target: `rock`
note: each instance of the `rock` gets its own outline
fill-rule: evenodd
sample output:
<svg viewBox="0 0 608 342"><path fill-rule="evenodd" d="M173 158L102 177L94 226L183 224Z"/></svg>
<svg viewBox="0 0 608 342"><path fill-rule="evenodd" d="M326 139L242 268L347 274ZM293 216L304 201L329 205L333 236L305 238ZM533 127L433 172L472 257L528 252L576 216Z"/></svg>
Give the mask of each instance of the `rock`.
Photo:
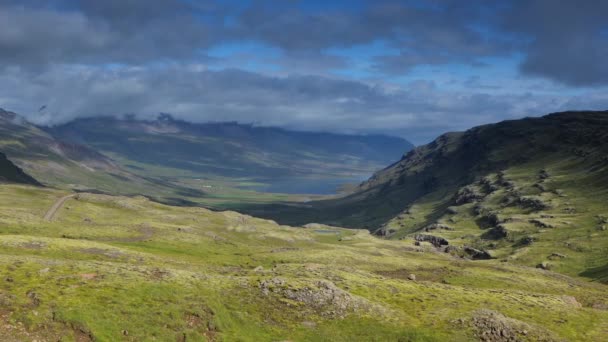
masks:
<svg viewBox="0 0 608 342"><path fill-rule="evenodd" d="M429 225L424 228L425 231L428 232L432 230L448 230L450 231L455 229L447 225L438 223L434 223Z"/></svg>
<svg viewBox="0 0 608 342"><path fill-rule="evenodd" d="M517 202L519 206L536 211L546 210L551 208L551 206L543 201L542 199L536 197L528 196L520 196Z"/></svg>
<svg viewBox="0 0 608 342"><path fill-rule="evenodd" d="M493 181L490 177L483 177L479 182L485 192L490 193L491 193L500 189L499 188Z"/></svg>
<svg viewBox="0 0 608 342"><path fill-rule="evenodd" d="M416 234L414 238L416 241L423 242L428 242L432 244L433 246L438 247L445 246L449 245L449 242L445 239L444 238L431 235L420 234Z"/></svg>
<svg viewBox="0 0 608 342"><path fill-rule="evenodd" d="M458 205L475 202L484 198L486 196L485 195L479 192L469 185L458 190L455 197L455 203Z"/></svg>
<svg viewBox="0 0 608 342"><path fill-rule="evenodd" d="M551 268L551 264L545 261L543 262L542 262L535 267L538 268L545 270L549 270Z"/></svg>
<svg viewBox="0 0 608 342"><path fill-rule="evenodd" d="M535 238L531 236L525 236L527 237L523 237L519 242L519 245L526 246L530 245L536 241L536 238Z"/></svg>
<svg viewBox="0 0 608 342"><path fill-rule="evenodd" d="M451 214L449 215L453 215L458 214L458 211L456 207L451 207L453 206L446 208L446 213Z"/></svg>
<svg viewBox="0 0 608 342"><path fill-rule="evenodd" d="M279 277L275 278L264 280L259 283L259 287L264 295L268 295L272 292L274 292L285 285L285 280Z"/></svg>
<svg viewBox="0 0 608 342"><path fill-rule="evenodd" d="M606 231L607 230L607 226L606 225L602 225L598 227L598 230L602 231Z"/></svg>
<svg viewBox="0 0 608 342"><path fill-rule="evenodd" d="M509 232L505 225L500 224L494 228L493 229L495 235L501 238L505 238L509 236Z"/></svg>
<svg viewBox="0 0 608 342"><path fill-rule="evenodd" d="M498 312L486 309L483 309L476 312L475 313L471 320L471 324L477 336L480 341L505 342L520 341L525 340L520 335L528 335L528 332L533 328L524 322L507 317ZM542 340L537 337L543 337L543 342L545 336L532 336L534 340Z"/></svg>
<svg viewBox="0 0 608 342"><path fill-rule="evenodd" d="M563 259L567 257L566 255L558 253L552 253L548 258L551 260Z"/></svg>
<svg viewBox="0 0 608 342"><path fill-rule="evenodd" d="M451 245L448 245L444 250L445 253L451 253L449 254L456 253L460 252L460 247Z"/></svg>
<svg viewBox="0 0 608 342"><path fill-rule="evenodd" d="M287 284L286 281L280 278L272 278L260 282L259 286L263 294L269 296L270 294L281 297L304 304L304 307L309 307L321 312L322 316L337 317L344 317L347 313L359 310L367 310L373 308L373 305L364 299L353 296L349 293L341 289L331 282L326 280L319 280L313 283L306 285Z"/></svg>
<svg viewBox="0 0 608 342"><path fill-rule="evenodd" d="M575 297L566 295L562 295L561 298L565 303L572 306L576 308L582 308L582 304L580 302L579 303Z"/></svg>
<svg viewBox="0 0 608 342"><path fill-rule="evenodd" d="M542 192L546 192L547 190L545 186L542 184L540 183L536 183L532 186L534 187L538 189L538 190Z"/></svg>
<svg viewBox="0 0 608 342"><path fill-rule="evenodd" d="M465 253L466 253L474 260L485 260L492 259L492 257L487 251L481 250L476 249L471 247L465 246L464 249Z"/></svg>
<svg viewBox="0 0 608 342"><path fill-rule="evenodd" d="M537 227L542 228L554 228L554 226L552 225L537 219L531 219L528 221Z"/></svg>
<svg viewBox="0 0 608 342"><path fill-rule="evenodd" d="M255 268L254 268L253 272L257 273L261 273L264 272L264 268L263 266L259 266Z"/></svg>
<svg viewBox="0 0 608 342"><path fill-rule="evenodd" d="M412 281L416 281L416 277L415 274L409 274L408 277L408 279Z"/></svg>
<svg viewBox="0 0 608 342"><path fill-rule="evenodd" d="M374 235L382 237L389 237L393 235L397 232L397 230L393 228L389 228L388 226L384 226L374 232Z"/></svg>
<svg viewBox="0 0 608 342"><path fill-rule="evenodd" d="M539 179L544 180L550 178L550 174L548 173L546 169L542 169L541 171L540 169L539 175Z"/></svg>

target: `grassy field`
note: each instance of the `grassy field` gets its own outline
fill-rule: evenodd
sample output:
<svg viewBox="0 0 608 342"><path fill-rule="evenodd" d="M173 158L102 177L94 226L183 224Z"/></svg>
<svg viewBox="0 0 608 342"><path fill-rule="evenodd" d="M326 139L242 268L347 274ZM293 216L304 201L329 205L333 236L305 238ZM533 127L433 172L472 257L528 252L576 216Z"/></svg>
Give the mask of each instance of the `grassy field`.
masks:
<svg viewBox="0 0 608 342"><path fill-rule="evenodd" d="M393 241L376 238L367 232L317 225L293 228L231 212L213 212L200 208L172 207L152 202L142 197L133 198L83 194L67 201L51 222L42 220L45 213L66 192L18 185L0 185L0 340L13 341L319 341L465 341L487 339L599 341L608 334L608 296L606 286L575 275L569 276L499 260L472 261L438 252L427 246L414 246L409 240ZM566 260L577 259L571 252Z"/></svg>

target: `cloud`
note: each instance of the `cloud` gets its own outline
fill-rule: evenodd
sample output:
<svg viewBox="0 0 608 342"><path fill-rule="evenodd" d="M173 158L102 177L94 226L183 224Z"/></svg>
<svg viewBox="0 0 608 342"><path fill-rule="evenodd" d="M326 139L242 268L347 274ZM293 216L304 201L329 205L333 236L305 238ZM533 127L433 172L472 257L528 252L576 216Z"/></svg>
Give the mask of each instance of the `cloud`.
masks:
<svg viewBox="0 0 608 342"><path fill-rule="evenodd" d="M608 13L608 2L601 0L571 1L533 0L529 1L516 1L512 7L505 16L503 29L514 34L518 34L529 42L522 48L525 58L521 66L521 71L526 74L544 77L573 86L587 86L608 85L608 65L605 61L608 54L608 23L606 14Z"/></svg>
<svg viewBox="0 0 608 342"><path fill-rule="evenodd" d="M219 121L235 121L303 130L318 130L357 133L371 133L386 132L404 136L418 143L428 141L444 131L462 130L472 126L503 119L542 114L575 105L577 109L586 103L583 97L538 96L530 94L503 94L497 95L443 90L430 81L414 81L403 88L393 89L380 85L315 76L299 76L273 77L237 70L210 71L198 65L177 65L170 67L142 68L137 67L112 70L106 68L54 66L41 73L15 68L5 70L0 76L0 105L20 113L35 123L49 125L62 123L76 118L104 115L121 115L131 113L144 118L154 118L161 112L168 112L178 118L194 122ZM597 106L608 105L608 99L596 93L594 101ZM41 106L47 107L39 112Z"/></svg>
<svg viewBox="0 0 608 342"><path fill-rule="evenodd" d="M311 1L253 1L242 4L233 1L147 0L113 0L95 1L73 0L0 0L0 106L26 114L30 120L43 124L56 124L80 117L131 113L152 118L162 111L183 119L199 122L232 120L300 129L399 134L421 143L444 131L462 129L489 122L568 109L605 109L608 104L600 86L608 85L608 64L603 62L608 53L608 33L604 14L608 12L607 1L500 0L496 2L448 0L404 1L336 1L329 4Z"/></svg>
<svg viewBox="0 0 608 342"><path fill-rule="evenodd" d="M116 63L137 64L170 60L184 60L197 59L205 56L205 49L215 41L215 32L218 28L215 23L206 21L205 17L216 13L222 9L211 6L203 8L190 5L186 2L165 0L152 2L139 0L127 1L114 0L94 1L77 1L61 0L49 3L45 1L12 1L0 0L0 63L38 68L54 63L63 64L85 64Z"/></svg>

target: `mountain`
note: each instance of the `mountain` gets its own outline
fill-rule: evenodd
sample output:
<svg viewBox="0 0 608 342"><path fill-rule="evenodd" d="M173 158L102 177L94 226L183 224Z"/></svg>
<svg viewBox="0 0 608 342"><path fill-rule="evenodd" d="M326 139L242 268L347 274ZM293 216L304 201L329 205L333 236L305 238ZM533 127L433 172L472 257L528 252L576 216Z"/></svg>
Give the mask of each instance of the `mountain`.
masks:
<svg viewBox="0 0 608 342"><path fill-rule="evenodd" d="M564 112L541 117L509 121L476 127L465 132L444 134L431 143L412 150L398 162L376 173L367 181L360 184L353 194L339 199L306 203L306 207L296 205L251 207L244 211L260 216L274 218L285 224L299 224L315 222L366 229L386 238L412 241L429 239L439 245L449 244L448 252L469 257L498 258L527 265L551 268L570 274L583 274L608 281L608 255L604 252L608 243L608 212L605 205L608 199L608 112Z"/></svg>
<svg viewBox="0 0 608 342"><path fill-rule="evenodd" d="M34 185L41 185L35 179L23 172L20 168L15 165L9 160L7 159L5 154L0 153L0 182L16 183L20 183Z"/></svg>
<svg viewBox="0 0 608 342"><path fill-rule="evenodd" d="M293 131L277 128L252 126L235 123L216 123L196 124L173 119L169 114L161 114L157 120L146 121L129 118L120 119L108 117L81 119L46 129L48 133L59 139L88 146L111 158L126 169L153 177L187 180L206 178L239 179L244 182L270 184L269 190L282 190L279 185L286 183L306 182L313 190L315 181L322 182L329 180L352 180L357 183L381 167L398 159L403 152L411 149L412 145L404 139L378 135L367 136Z"/></svg>
<svg viewBox="0 0 608 342"><path fill-rule="evenodd" d="M196 191L154 179L147 179L121 167L112 160L93 149L84 145L57 139L40 128L30 123L15 113L0 109L0 150L15 164L44 185L67 189L97 191L122 194L145 194L168 198L176 196L176 192L191 193Z"/></svg>

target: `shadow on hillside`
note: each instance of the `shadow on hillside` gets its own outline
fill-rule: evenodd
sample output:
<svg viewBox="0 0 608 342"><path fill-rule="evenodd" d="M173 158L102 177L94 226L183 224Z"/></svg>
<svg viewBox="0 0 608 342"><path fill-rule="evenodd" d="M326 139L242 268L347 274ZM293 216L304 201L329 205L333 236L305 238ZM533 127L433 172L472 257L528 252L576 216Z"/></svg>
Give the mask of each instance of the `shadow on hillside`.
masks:
<svg viewBox="0 0 608 342"><path fill-rule="evenodd" d="M593 280L598 281L605 284L608 284L608 264L602 266L590 268L578 274L581 276L593 279Z"/></svg>

